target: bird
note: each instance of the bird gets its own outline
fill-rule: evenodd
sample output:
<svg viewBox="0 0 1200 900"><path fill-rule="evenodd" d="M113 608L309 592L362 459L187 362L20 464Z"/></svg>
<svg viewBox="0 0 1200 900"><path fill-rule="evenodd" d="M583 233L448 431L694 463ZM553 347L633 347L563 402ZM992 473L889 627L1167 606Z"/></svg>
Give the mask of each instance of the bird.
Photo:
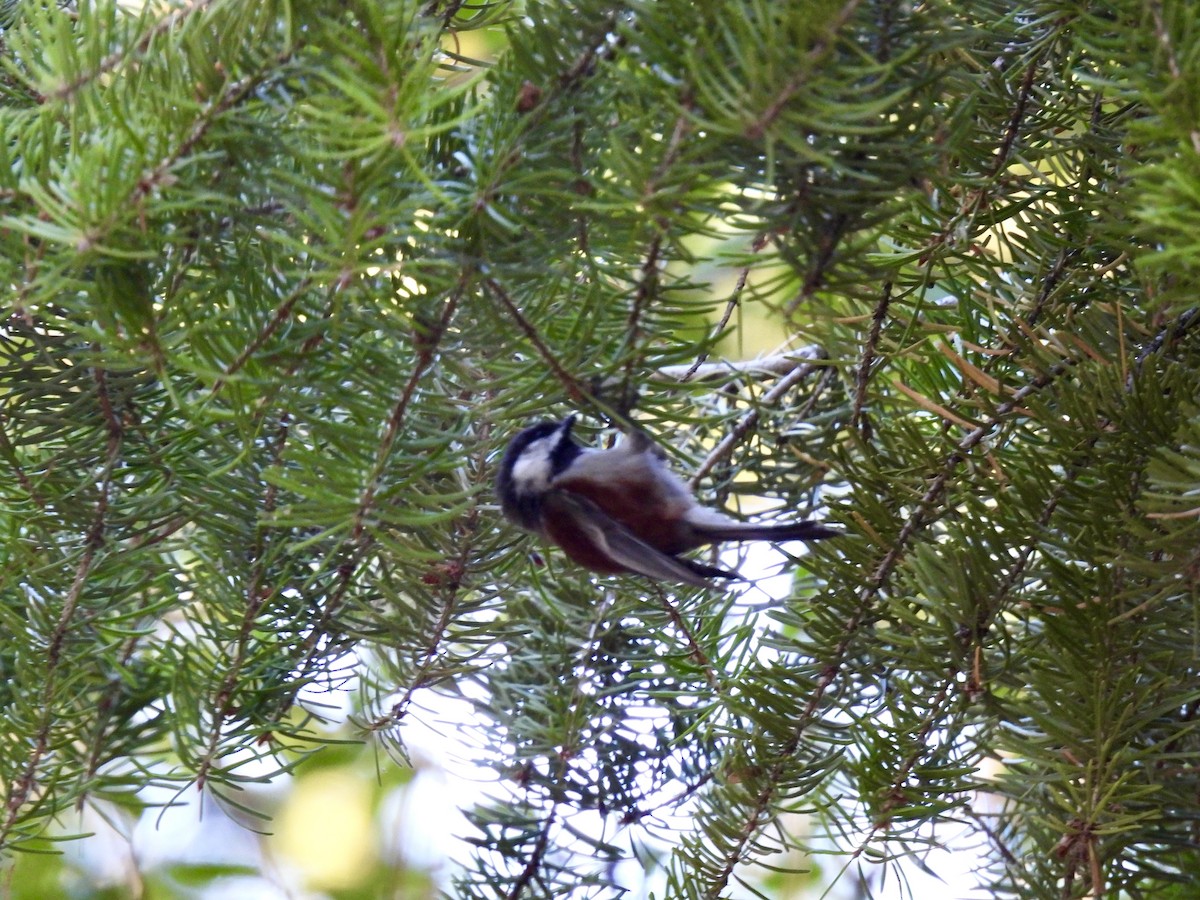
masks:
<svg viewBox="0 0 1200 900"><path fill-rule="evenodd" d="M732 541L814 541L838 536L841 532L809 519L761 525L742 521L700 504L680 477L668 467L660 449L641 431L629 431L612 449L594 449L579 444L571 434L577 417L571 414L560 421L543 420L520 431L508 444L496 477L495 490L503 515L515 525L549 540L581 567L600 574L638 574L657 580L706 587L713 586L712 578L737 579L739 574L680 555L702 546Z"/></svg>

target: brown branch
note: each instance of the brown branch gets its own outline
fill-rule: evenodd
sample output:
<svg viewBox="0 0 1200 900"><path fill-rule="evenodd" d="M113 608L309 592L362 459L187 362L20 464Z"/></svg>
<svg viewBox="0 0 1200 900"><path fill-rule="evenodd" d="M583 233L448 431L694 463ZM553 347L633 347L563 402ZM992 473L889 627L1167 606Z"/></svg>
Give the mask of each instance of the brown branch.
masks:
<svg viewBox="0 0 1200 900"><path fill-rule="evenodd" d="M882 295L873 315L871 328L863 352L856 381L856 389L850 428L858 430L862 428L862 416L865 403L868 384L876 354L876 350L887 315L891 298L892 282L885 283Z"/></svg>
<svg viewBox="0 0 1200 900"><path fill-rule="evenodd" d="M316 660L321 637L326 634L351 585L358 566L374 541L365 531L365 522L374 504L378 485L419 381L435 359L437 346L456 310L469 278L465 272L460 279L458 290L444 304L441 319L419 336L417 362L391 411L376 451L376 459L359 498L349 536L326 558L326 566L333 559L342 558L336 569L336 580L329 592L320 616L304 642L304 654L297 666L301 682ZM229 672L217 695L214 705L215 720L209 745L197 775L198 784L202 785L215 760L223 724L233 710L227 708L237 684L237 678L245 663L245 652L255 620L270 593L261 583L265 548L261 544L248 590L247 608ZM264 508L274 508L275 486L268 485L264 495ZM286 418L281 424L276 452L281 453L287 434ZM284 711L294 703L294 695L284 704Z"/></svg>
<svg viewBox="0 0 1200 900"><path fill-rule="evenodd" d="M441 0L430 0L423 12L425 16L441 18L443 30L451 30L450 23L467 0L450 0L443 6Z"/></svg>
<svg viewBox="0 0 1200 900"><path fill-rule="evenodd" d="M1151 355L1160 352L1164 347L1168 347L1187 335L1192 328L1200 327L1200 307L1192 307L1182 313L1162 328L1155 338L1137 357L1135 361L1135 368L1139 371L1147 358Z"/></svg>
<svg viewBox="0 0 1200 900"><path fill-rule="evenodd" d="M1000 145L997 150L988 178L994 178L999 175L1008 162L1012 152L1031 97L1036 73L1042 58L1040 54L1027 65L1017 96L1017 100Z"/></svg>
<svg viewBox="0 0 1200 900"><path fill-rule="evenodd" d="M720 318L709 331L715 337L719 337L726 328L736 309L740 306L741 296L747 285L751 269L750 265L745 265L739 272L734 288L725 303L725 307ZM690 366L678 380L686 383L704 367L709 355L707 349L698 356L696 361ZM751 250L757 255L770 241L767 233L759 233L751 243Z"/></svg>
<svg viewBox="0 0 1200 900"><path fill-rule="evenodd" d="M570 68L558 76L554 85L545 90L539 85L531 85L525 96L528 106L520 106L523 128L512 151L493 170L492 184L525 158L522 149L524 138L544 122L554 107L553 101L568 95L577 89L591 72L597 57L612 58L616 51L616 44L607 41L617 24L618 13L614 11L605 17L591 37L591 45L580 54ZM491 194L491 186L480 190L481 202L485 202Z"/></svg>
<svg viewBox="0 0 1200 900"><path fill-rule="evenodd" d="M711 770L702 775L675 795L645 811L645 815L651 815L663 809L676 808L685 801L714 779L715 773Z"/></svg>
<svg viewBox="0 0 1200 900"><path fill-rule="evenodd" d="M817 65L833 45L833 37L847 22L859 4L859 0L850 0L842 8L828 28L827 33L816 41L805 56L805 65L802 71L793 77L780 91L763 112L746 130L746 137L752 140L758 140L775 121L791 98L804 87L807 82L813 67Z"/></svg>
<svg viewBox="0 0 1200 900"><path fill-rule="evenodd" d="M656 583L654 588L661 606L667 614L671 622L684 637L690 657L703 672L708 685L719 695L724 694L710 659L700 646L692 630L683 619L677 607Z"/></svg>
<svg viewBox="0 0 1200 900"><path fill-rule="evenodd" d="M801 286L796 294L786 305L785 314L790 317L820 288L836 257L838 247L852 220L846 213L836 213L829 218L828 227L820 236L817 251ZM832 45L832 37L819 40L808 53L808 63L805 70L788 83L764 113L747 131L747 137L761 136L782 110L787 101L803 86L812 67L816 65ZM828 30L832 35L846 24L858 5L858 0L850 0L842 8ZM803 195L798 193L792 205L797 206L803 202ZM777 246L781 243L779 234L772 237Z"/></svg>
<svg viewBox="0 0 1200 900"><path fill-rule="evenodd" d="M851 859L860 858L878 833L889 828L891 824L890 814L898 806L906 805L910 802L904 791L905 782L920 761L928 755L930 748L925 746L930 734L941 721L943 707L950 698L953 687L957 685L957 673L953 672L942 684L937 695L933 699L918 731L907 738L915 747L896 770L887 789L887 796L882 806L881 815L851 855Z"/></svg>
<svg viewBox="0 0 1200 900"><path fill-rule="evenodd" d="M641 266L641 274L634 292L634 301L626 321L626 342L628 346L635 347L639 340L641 318L650 301L657 292L660 258L664 233L660 230L653 235ZM627 378L630 368L635 364L632 356L627 365Z"/></svg>
<svg viewBox="0 0 1200 900"><path fill-rule="evenodd" d="M1078 247L1061 249L1050 271L1046 276L1033 307L1025 318L1026 324L1031 327L1035 326L1042 313L1045 306L1054 290L1062 280L1067 265L1080 251Z"/></svg>
<svg viewBox="0 0 1200 900"><path fill-rule="evenodd" d="M311 285L312 277L307 275L276 308L271 318L243 350L234 361L227 366L222 375L213 384L209 391L210 395L215 395L223 388L228 378L241 369L249 360L289 318L295 305Z"/></svg>
<svg viewBox="0 0 1200 900"><path fill-rule="evenodd" d="M831 217L828 230L822 234L816 255L797 294L786 306L785 313L789 317L824 284L826 274L833 264L839 244L851 221L847 214L839 213ZM775 237L775 243L779 245L779 239Z"/></svg>
<svg viewBox="0 0 1200 900"><path fill-rule="evenodd" d="M521 873L515 881L511 890L507 895L507 900L517 900L530 884L536 875L547 850L550 834L556 821L557 807L552 808L543 825L533 852Z"/></svg>
<svg viewBox="0 0 1200 900"><path fill-rule="evenodd" d="M178 145L136 182L128 204L117 204L108 218L81 236L78 250L84 251L101 241L106 233L122 218L127 215L130 207L140 211L144 199L170 180L172 170L204 137L220 115L231 109L247 97L266 75L266 71L260 71L225 86L221 93L200 111L191 129ZM165 17L135 48L142 52L152 39L184 16L210 4L213 0L193 0L190 6L184 7ZM125 50L111 55L101 62L97 72L82 76L62 91L55 93L56 100L68 96L93 78L103 75L125 56ZM294 50L288 50L278 55L274 61L276 65L290 58Z"/></svg>
<svg viewBox="0 0 1200 900"><path fill-rule="evenodd" d="M1004 609L1006 597L1026 569L1040 542L1040 537L1036 532L1022 547L1012 565L986 601L980 605L973 628L963 630L962 634L968 646L964 648L968 655L973 656L972 668L966 684L968 695L975 696L984 690L984 676L981 657L984 635ZM1086 461L1069 469L1066 476L1055 488L1036 520L1036 526L1039 531L1048 525L1066 491L1087 467ZM1089 442L1093 446L1100 439L1097 435Z"/></svg>
<svg viewBox="0 0 1200 900"><path fill-rule="evenodd" d="M574 403L598 405L597 401L591 391L569 373L543 339L537 329L532 325L502 286L492 276L483 280L486 287L496 299L498 299L526 336L556 379L563 385L565 393Z"/></svg>
<svg viewBox="0 0 1200 900"><path fill-rule="evenodd" d="M665 224L661 222L651 240L641 267L641 274L635 289L633 300L626 322L624 338L624 345L627 350L620 390L615 403L621 415L627 415L635 400L634 380L639 374L643 357L641 350L641 320L650 302L657 294L658 288L660 256Z"/></svg>
<svg viewBox="0 0 1200 900"><path fill-rule="evenodd" d="M441 612L429 638L413 677L398 700L393 703L387 715L376 719L372 724L374 729L397 725L401 723L407 714L415 694L430 684L429 674L441 648L446 639L450 623L456 608L459 592L456 585L450 592L446 600L442 605Z"/></svg>
<svg viewBox="0 0 1200 900"><path fill-rule="evenodd" d="M247 97L266 75L263 70L226 86L223 91L200 112L192 128L176 148L169 153L149 174L138 182L136 193L139 200L150 193L168 177L170 170L200 142L214 123L218 116L230 110ZM290 52L285 52L272 60L276 65L290 58Z"/></svg>
<svg viewBox="0 0 1200 900"><path fill-rule="evenodd" d="M720 318L710 330L714 337L719 337L728 325L733 313L740 305L741 295L747 284L750 269L747 265L740 272L732 292L726 301L725 307ZM687 382L704 366L710 353L707 348L698 355L695 362L686 368L683 374L678 380L682 382Z"/></svg>
<svg viewBox="0 0 1200 900"><path fill-rule="evenodd" d="M96 367L92 371L97 397L108 433L105 464L95 511L87 533L83 549L56 625L45 648L46 672L43 685L41 706L42 718L36 733L32 737L32 747L22 773L11 781L12 787L8 795L6 816L0 827L0 846L4 846L6 839L17 823L21 809L29 801L37 783L37 774L49 748L52 728L57 721L54 711L57 688L62 665L62 652L76 613L83 590L104 540L112 488L112 474L119 457L123 440L123 432L119 419L115 416L108 390L106 374L102 368Z"/></svg>
<svg viewBox="0 0 1200 900"><path fill-rule="evenodd" d="M1024 871L1024 866L1014 853L1008 847L997 833L985 821L985 816L974 810L970 809L964 811L965 816L975 822L1005 859L1007 863Z"/></svg>
<svg viewBox="0 0 1200 900"><path fill-rule="evenodd" d="M20 318L26 326L32 329L34 325L34 317L30 315L25 302L39 282L40 265L47 252L48 242L41 240L35 240L28 234L24 234L22 240L25 249L23 274L19 281L16 293L11 302L11 315Z"/></svg>
<svg viewBox="0 0 1200 900"><path fill-rule="evenodd" d="M999 176L1011 157L1028 105L1037 71L1045 50L1033 59L1026 68L1018 91L1016 102L993 158L992 165L986 175L989 180L994 180ZM926 274L930 274L935 262L935 250L948 244L963 220L971 219L989 203L992 195L988 187L980 187L964 196L955 215L951 216L942 229L928 240L924 257Z"/></svg>
<svg viewBox="0 0 1200 900"><path fill-rule="evenodd" d="M113 718L113 710L126 691L126 684L119 678L113 677L95 704L96 714L96 723L91 737L88 741L89 752L78 781L81 789L75 805L77 810L82 810L89 795L89 787L92 783L109 747L108 739L127 724L128 717ZM121 651L119 666L123 668L128 665L143 635L134 635L126 639Z"/></svg>
<svg viewBox="0 0 1200 900"><path fill-rule="evenodd" d="M950 479L959 465L974 448L1031 394L1049 385L1078 361L1068 358L1057 363L1046 373L1036 378L1014 394L1012 398L998 406L994 415L986 422L976 427L960 441L956 450L946 457L942 468L918 502L898 534L894 544L880 562L868 585L860 595L860 602L871 602L885 584L895 566L903 555L909 540L924 525L930 510L941 498Z"/></svg>
<svg viewBox="0 0 1200 900"><path fill-rule="evenodd" d="M603 636L601 630L612 604L610 596L595 604L587 642L581 650L578 664L575 668L579 675L572 682L568 708L577 709L581 706L583 682L591 661L597 657ZM553 801L546 818L542 825L535 847L522 872L507 895L507 900L517 900L535 878L545 856L551 832L557 820L559 801ZM560 782L566 778L572 760L579 756L580 731L587 716L569 716L566 725L566 730L558 747L556 776Z"/></svg>
<svg viewBox="0 0 1200 900"><path fill-rule="evenodd" d="M570 162L576 177L574 189L577 193L587 196L593 192L593 188L586 178L583 153L586 130L582 119L577 119L574 125L570 153ZM577 213L578 241L579 253L586 259L590 253L590 242L589 219L581 210Z"/></svg>
<svg viewBox="0 0 1200 900"><path fill-rule="evenodd" d="M601 23L598 36L593 37L592 44L578 56L574 64L558 78L558 89L563 93L569 93L575 90L590 72L597 57L610 55L613 51L606 40L616 26L618 13L614 10ZM547 108L543 104L542 109Z"/></svg>
<svg viewBox="0 0 1200 900"><path fill-rule="evenodd" d="M663 243L669 223L663 215L655 218L655 231L645 254L625 328L625 346L629 352L626 358L617 410L626 415L636 398L631 386L639 375L644 355L641 347L642 319L651 302L658 294ZM657 191L658 185L676 163L686 134L690 129L690 120L687 115L688 103L677 117L664 155L642 189L643 202L649 205Z"/></svg>
<svg viewBox="0 0 1200 900"><path fill-rule="evenodd" d="M147 227L142 202L154 191L170 181L172 168L202 140L219 116L234 107L252 92L266 73L261 71L225 87L222 93L205 107L197 117L191 130L174 150L169 153L146 175L139 179L130 199L132 205L137 209L143 230ZM83 236L81 250L101 239L125 212L124 206L118 206L103 224ZM166 364L156 335L152 332L149 337L155 359L160 369ZM276 64L290 58L292 51L287 51L276 56Z"/></svg>
<svg viewBox="0 0 1200 900"><path fill-rule="evenodd" d="M9 462L9 467L18 483L37 507L44 510L46 506L46 502L40 495L20 463L14 446L8 436L5 427L5 417L0 413L0 450Z"/></svg>

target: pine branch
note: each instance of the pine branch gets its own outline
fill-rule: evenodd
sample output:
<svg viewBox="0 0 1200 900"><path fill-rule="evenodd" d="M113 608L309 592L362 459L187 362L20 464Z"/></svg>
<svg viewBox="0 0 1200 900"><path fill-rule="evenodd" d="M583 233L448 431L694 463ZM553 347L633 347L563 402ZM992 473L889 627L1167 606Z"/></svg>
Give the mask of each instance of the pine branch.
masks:
<svg viewBox="0 0 1200 900"><path fill-rule="evenodd" d="M904 878L955 827L979 847L978 878L997 899L1143 895L1200 879L1189 766L1200 750L1195 732L1198 436L1196 128L1188 70L1200 37L1171 4L1019 17L994 0L973 7L850 2L685 4L380 2L281 6L233 1L134 15L105 7L28 7L7 27L0 90L0 260L14 307L0 342L0 452L8 477L0 510L0 702L8 734L0 849L38 850L62 836L70 809L150 816L148 786L192 787L256 815L246 761L307 777L306 757L324 742L365 740L388 790L407 791L410 760L463 756L492 769L502 795L466 812L479 832L436 883L465 898L645 893L664 864L670 896L723 896L732 882L778 894L815 849ZM847 532L790 559L791 582L767 598L592 575L507 525L488 489L505 442L527 421L571 403L701 463L692 486L722 470L721 489L751 508L760 493L797 512L822 503ZM472 711L436 752L409 743L447 697ZM751 440L768 420L786 425L780 441ZM760 358L724 361L726 339Z"/></svg>
<svg viewBox="0 0 1200 900"><path fill-rule="evenodd" d="M113 410L104 370L93 369L92 374L97 401L103 411L108 435L105 459L98 488L98 496L90 525L56 624L45 649L45 672L41 689L41 717L30 737L31 748L25 759L22 772L15 780L8 793L5 818L0 828L0 847L6 846L26 806L34 801L33 795L41 780L39 776L50 750L51 734L56 725L54 712L58 705L58 684L66 679L64 651L68 635L76 625L80 599L104 542L113 483L112 479L123 445L124 431ZM53 785L43 784L47 791Z"/></svg>

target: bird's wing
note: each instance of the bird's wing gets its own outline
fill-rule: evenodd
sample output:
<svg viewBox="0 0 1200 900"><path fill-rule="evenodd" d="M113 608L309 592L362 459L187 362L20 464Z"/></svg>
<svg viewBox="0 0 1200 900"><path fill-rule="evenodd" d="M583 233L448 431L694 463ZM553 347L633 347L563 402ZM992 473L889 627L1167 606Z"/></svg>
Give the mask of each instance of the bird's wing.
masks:
<svg viewBox="0 0 1200 900"><path fill-rule="evenodd" d="M700 587L711 587L712 583L684 561L658 551L604 512L593 502L577 494L564 490L553 490L544 496L543 522L558 517L597 546L615 563L633 572L655 579L681 582ZM736 577L721 570L703 567L709 576Z"/></svg>

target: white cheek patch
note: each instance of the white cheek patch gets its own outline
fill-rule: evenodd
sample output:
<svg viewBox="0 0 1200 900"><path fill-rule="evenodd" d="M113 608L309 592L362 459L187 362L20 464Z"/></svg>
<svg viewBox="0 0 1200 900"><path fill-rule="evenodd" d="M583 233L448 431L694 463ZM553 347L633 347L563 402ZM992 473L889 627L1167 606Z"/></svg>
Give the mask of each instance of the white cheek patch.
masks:
<svg viewBox="0 0 1200 900"><path fill-rule="evenodd" d="M541 492L548 489L552 470L551 461L552 443L547 439L541 439L531 444L520 454L512 470L512 482L519 492Z"/></svg>

